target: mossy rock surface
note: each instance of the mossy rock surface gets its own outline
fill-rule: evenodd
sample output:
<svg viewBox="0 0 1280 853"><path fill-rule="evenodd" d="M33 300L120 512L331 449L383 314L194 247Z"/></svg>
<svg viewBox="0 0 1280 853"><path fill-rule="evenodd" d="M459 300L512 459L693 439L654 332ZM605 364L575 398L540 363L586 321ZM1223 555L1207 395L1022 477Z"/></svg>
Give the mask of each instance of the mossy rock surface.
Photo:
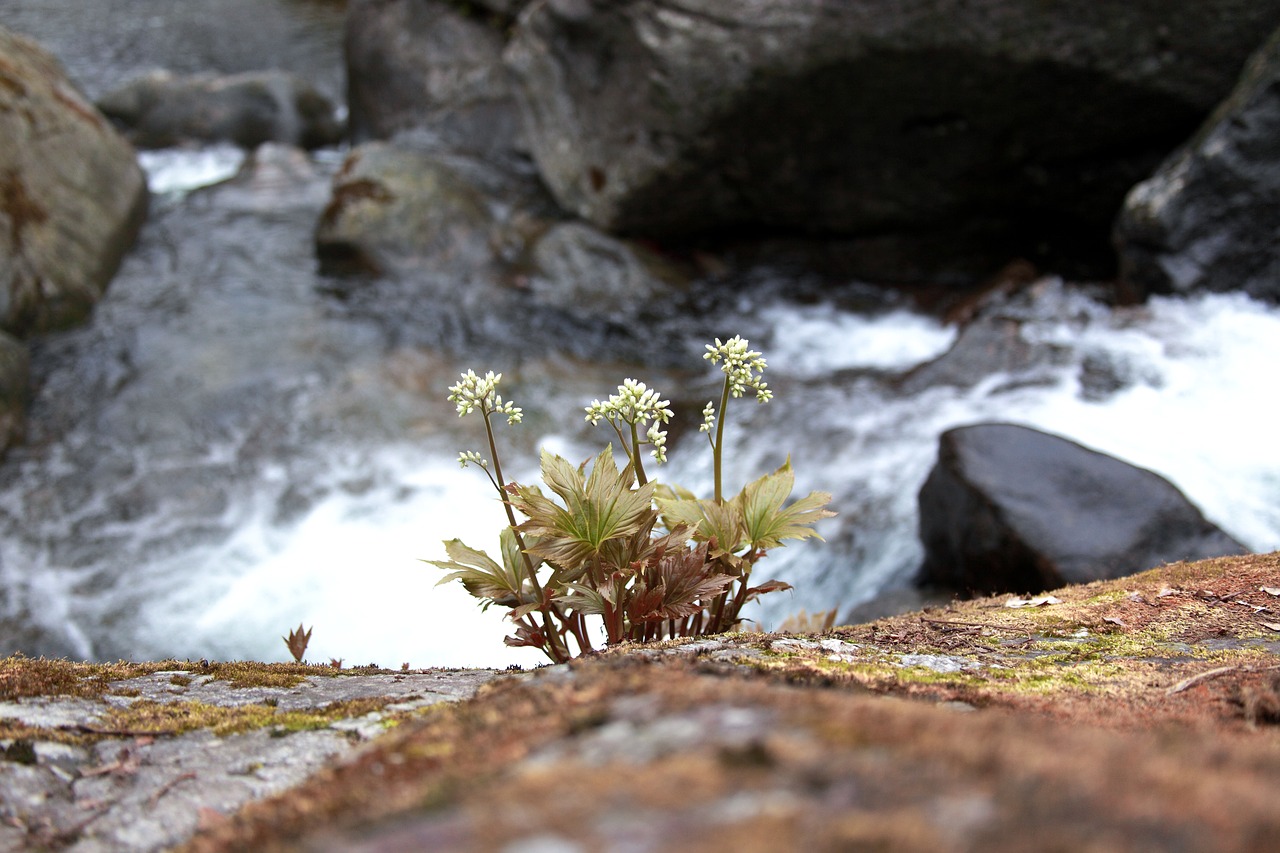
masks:
<svg viewBox="0 0 1280 853"><path fill-rule="evenodd" d="M302 786L202 830L187 850L306 850L501 849L521 840L575 849L699 850L860 849L906 850L1151 849L1265 850L1280 845L1280 815L1274 808L1280 762L1280 553L1171 565L1133 577L1054 591L1050 597L980 599L817 635L738 635L614 650L563 666L493 680L474 697L400 726L347 763L324 770Z"/></svg>

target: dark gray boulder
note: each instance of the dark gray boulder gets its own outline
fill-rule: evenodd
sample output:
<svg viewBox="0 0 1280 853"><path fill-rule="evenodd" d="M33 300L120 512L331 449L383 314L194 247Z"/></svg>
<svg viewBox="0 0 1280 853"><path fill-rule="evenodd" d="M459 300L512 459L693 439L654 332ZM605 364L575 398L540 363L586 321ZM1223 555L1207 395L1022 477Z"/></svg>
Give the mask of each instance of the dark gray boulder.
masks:
<svg viewBox="0 0 1280 853"><path fill-rule="evenodd" d="M59 63L35 43L0 28L0 329L19 336L80 323L104 292L145 217L148 198L146 181L131 147L67 77Z"/></svg>
<svg viewBox="0 0 1280 853"><path fill-rule="evenodd" d="M423 131L449 146L486 156L508 153L522 146L522 123L502 57L505 40L503 31L515 4L500 4L493 10L466 13L460 4L437 0L352 0L349 6L344 45L348 77L349 122L354 140L386 139L408 131Z"/></svg>
<svg viewBox="0 0 1280 853"><path fill-rule="evenodd" d="M948 430L940 439L938 461L919 493L920 535L926 552L919 579L922 583L981 593L1032 592L1139 572L1166 562L1244 553L1246 549L1211 523L1171 483L1156 474L1056 436L1014 424L988 423Z"/></svg>
<svg viewBox="0 0 1280 853"><path fill-rule="evenodd" d="M98 108L115 122L135 145L145 148L165 148L192 142L230 142L249 149L265 142L279 142L310 149L334 144L341 140L346 129L337 118L334 104L305 80L284 71L256 71L224 76L206 74L183 76L157 70L99 98Z"/></svg>
<svg viewBox="0 0 1280 853"><path fill-rule="evenodd" d="M1280 33L1278 29L1266 45L1251 59L1236 89L1185 146L1168 158L1154 175L1130 191L1117 224L1115 238L1121 262L1121 275L1136 294L1240 290L1258 298L1280 303Z"/></svg>
<svg viewBox="0 0 1280 853"><path fill-rule="evenodd" d="M1047 5L1039 0L739 0L548 0L528 7L519 19L504 57L515 74L533 154L552 192L566 209L608 231L665 235L752 228L834 234L1003 229L1026 245L1087 243L1110 258L1110 228L1125 193L1181 141L1231 89L1242 63L1280 19L1280 0L1223 0L1215 4L1109 1Z"/></svg>

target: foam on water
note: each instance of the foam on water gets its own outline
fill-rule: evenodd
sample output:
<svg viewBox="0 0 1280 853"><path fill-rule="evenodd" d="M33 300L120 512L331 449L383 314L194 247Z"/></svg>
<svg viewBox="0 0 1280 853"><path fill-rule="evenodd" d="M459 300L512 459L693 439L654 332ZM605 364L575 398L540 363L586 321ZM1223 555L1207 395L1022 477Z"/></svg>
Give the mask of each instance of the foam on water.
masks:
<svg viewBox="0 0 1280 853"><path fill-rule="evenodd" d="M764 309L760 314L772 326L771 345L767 358L771 371L781 371L789 375L811 377L846 368L906 369L940 355L950 347L955 338L955 329L944 326L932 318L903 309L876 316L867 316L839 310L828 304L789 306L779 304Z"/></svg>
<svg viewBox="0 0 1280 853"><path fill-rule="evenodd" d="M179 196L198 188L211 185L233 177L244 162L246 152L238 146L224 144L195 149L174 148L142 151L138 154L139 163L147 176L148 187L153 194L168 196Z"/></svg>

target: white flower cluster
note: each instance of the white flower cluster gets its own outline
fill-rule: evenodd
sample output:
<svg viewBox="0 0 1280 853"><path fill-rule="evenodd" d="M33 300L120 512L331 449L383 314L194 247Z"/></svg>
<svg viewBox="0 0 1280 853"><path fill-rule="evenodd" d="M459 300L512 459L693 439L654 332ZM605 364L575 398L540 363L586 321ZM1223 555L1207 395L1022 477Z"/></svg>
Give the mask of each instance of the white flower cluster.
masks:
<svg viewBox="0 0 1280 853"><path fill-rule="evenodd" d="M749 342L738 335L726 342L716 338L715 343L706 345L707 352L703 358L717 365L722 361L721 370L728 378L732 397L742 397L748 387L755 390L758 402L767 402L772 396L761 376L767 365L761 353L749 349Z"/></svg>
<svg viewBox="0 0 1280 853"><path fill-rule="evenodd" d="M708 433L712 430L715 424L716 416L716 410L713 402L709 401L702 412L703 418L703 422L700 428L700 432Z"/></svg>
<svg viewBox="0 0 1280 853"><path fill-rule="evenodd" d="M466 451L459 454L458 461L461 467L465 469L468 465L473 463L487 470L488 462L478 451Z"/></svg>
<svg viewBox="0 0 1280 853"><path fill-rule="evenodd" d="M468 414L477 408L487 417L491 412L506 415L509 424L519 423L522 419L522 409L508 401L504 401L496 389L502 377L502 373L494 374L491 370L482 378L473 371L469 370L462 374L458 383L450 387L448 400L455 403L460 417Z"/></svg>
<svg viewBox="0 0 1280 853"><path fill-rule="evenodd" d="M652 456L660 463L667 461L665 447L667 432L659 427L668 422L672 416L668 401L662 400L656 391L647 387L645 383L628 378L618 388L618 393L609 397L605 402L595 400L585 408L587 421L595 426L603 419L619 424L624 423L638 428L649 424L646 434L647 442L653 446Z"/></svg>

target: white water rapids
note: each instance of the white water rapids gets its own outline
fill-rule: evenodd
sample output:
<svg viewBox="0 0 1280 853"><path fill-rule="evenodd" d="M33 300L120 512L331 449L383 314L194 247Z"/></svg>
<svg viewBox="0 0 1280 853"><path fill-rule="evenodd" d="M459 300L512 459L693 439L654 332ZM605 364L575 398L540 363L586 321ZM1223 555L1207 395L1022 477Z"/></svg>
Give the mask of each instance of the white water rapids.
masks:
<svg viewBox="0 0 1280 853"><path fill-rule="evenodd" d="M798 543L769 555L759 572L793 583L796 591L771 595L753 615L766 629L791 612L846 608L908 582L922 554L916 539L916 494L934 461L938 434L953 426L987 420L1009 420L1051 431L1165 475L1211 519L1255 551L1280 548L1280 454L1275 447L1280 411L1273 370L1280 361L1280 310L1234 295L1153 299L1143 308L1115 311L1077 294L1068 318L1025 323L1024 339L1060 345L1067 356L1030 374L990 376L971 388L934 387L909 397L894 394L864 371L899 373L945 352L956 333L925 317L902 310L866 317L829 305L770 304L752 309L753 343L770 361L767 377L777 397L766 407L741 399L730 410L731 452L727 483L739 484L774 468L791 454L797 473L797 491L830 490L838 516L819 527L828 542ZM127 594L132 620L107 629L129 633L128 651L138 657L287 658L280 636L300 623L314 630L307 659L386 666L497 666L539 663L538 653L503 646L505 625L497 608L482 614L458 584L435 587L441 572L420 560L443 558L442 540L454 538L491 550L504 517L485 478L456 464L457 451L481 447L479 423L453 420L443 378L425 393L438 395L439 424L422 434L376 449L335 445L327 455L324 495L297 518L282 522L267 495L287 485L288 469L268 467L261 475L262 497L230 508L236 530L228 540L181 549L129 567L128 586L85 590L75 574L43 556L10 552L3 564L6 584L24 584L45 625L54 626L86 656L95 654L94 638ZM535 477L539 445L580 460L593 454L607 434L584 425L581 407L632 375L674 398L689 394L635 368L544 366L535 361L515 371L500 363L462 365L509 373L503 389L530 413L524 426L499 433L510 442L508 473L523 481ZM156 191L176 193L227 174L238 162L227 151L154 156L147 162ZM669 465L650 473L704 492L711 482L706 440L693 429L672 444ZM1111 394L1087 394L1081 383L1085 363L1105 363L1123 387Z"/></svg>

